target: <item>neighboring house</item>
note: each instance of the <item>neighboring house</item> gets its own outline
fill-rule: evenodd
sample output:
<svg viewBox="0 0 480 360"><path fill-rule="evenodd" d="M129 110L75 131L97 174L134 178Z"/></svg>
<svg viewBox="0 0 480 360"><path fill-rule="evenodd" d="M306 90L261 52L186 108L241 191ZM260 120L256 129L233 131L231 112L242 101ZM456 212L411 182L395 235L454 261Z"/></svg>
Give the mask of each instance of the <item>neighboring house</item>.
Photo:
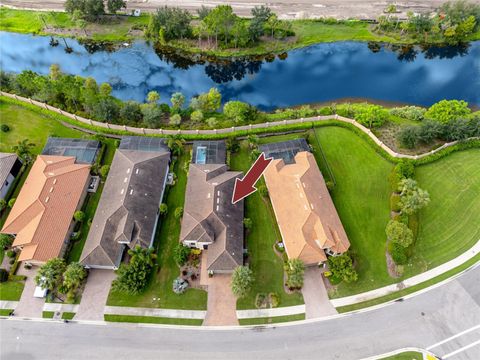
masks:
<svg viewBox="0 0 480 360"><path fill-rule="evenodd" d="M80 261L87 268L110 269L117 269L125 254L125 250L137 246L148 247L152 246L156 230L159 213L159 206L162 201L169 168L170 153L164 139L143 137L125 137L116 151L105 186L82 253Z"/></svg>
<svg viewBox="0 0 480 360"><path fill-rule="evenodd" d="M231 201L234 188L235 179L241 176L241 172L228 171L225 161L226 154L224 141L208 141L206 142L194 142L193 149L192 163L190 164L180 238L181 242L187 246L200 249L208 249L206 257L208 271L219 273L230 273L238 266L243 265L244 236L243 231L244 205L242 200L233 205Z"/></svg>
<svg viewBox="0 0 480 360"><path fill-rule="evenodd" d="M16 154L12 153L0 153L0 199L5 199L15 179L19 173L23 164Z"/></svg>
<svg viewBox="0 0 480 360"><path fill-rule="evenodd" d="M43 155L72 156L76 158L76 163L90 164L94 164L97 158L101 146L99 141L89 139L67 138L49 137L45 146L42 152Z"/></svg>
<svg viewBox="0 0 480 360"><path fill-rule="evenodd" d="M12 246L21 250L18 260L40 265L52 258L63 256L68 243L73 224L73 215L75 211L80 209L86 194L86 190L90 177L90 166L85 164L75 164L75 157L65 156L57 156L39 155L33 165L27 178L5 223L1 232L14 235L15 239Z"/></svg>
<svg viewBox="0 0 480 360"><path fill-rule="evenodd" d="M264 175L270 198L281 233L286 252L289 258L297 258L301 260L307 265L317 265L327 261L327 255L338 255L348 250L350 244L327 188L326 184L313 155L304 149L309 148L305 140L301 139L293 142L270 144L260 147L266 156L274 159L267 168Z"/></svg>

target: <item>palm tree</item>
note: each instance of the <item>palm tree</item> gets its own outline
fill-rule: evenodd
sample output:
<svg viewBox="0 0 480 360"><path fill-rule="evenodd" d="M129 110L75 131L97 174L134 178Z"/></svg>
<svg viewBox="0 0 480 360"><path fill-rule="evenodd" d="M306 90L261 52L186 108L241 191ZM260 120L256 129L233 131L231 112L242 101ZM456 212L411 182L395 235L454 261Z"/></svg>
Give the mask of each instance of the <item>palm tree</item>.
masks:
<svg viewBox="0 0 480 360"><path fill-rule="evenodd" d="M28 139L25 139L21 141L16 142L18 143L12 147L13 151L27 164L30 164L33 160L34 157L31 150L35 145L34 143L30 143Z"/></svg>
<svg viewBox="0 0 480 360"><path fill-rule="evenodd" d="M130 262L139 262L144 263L150 266L150 267L154 265L153 261L156 257L157 256L153 253L154 249L155 248L144 248L139 245L137 245L132 249L128 250L128 254L132 257L131 258Z"/></svg>
<svg viewBox="0 0 480 360"><path fill-rule="evenodd" d="M67 267L63 275L63 283L64 287L68 290L67 297L73 299L75 291L82 282L86 275L86 271L81 264L76 262L71 262Z"/></svg>
<svg viewBox="0 0 480 360"><path fill-rule="evenodd" d="M177 155L178 156L182 154L183 152L183 148L185 141L181 135L179 134L175 134L177 135L172 135L168 137L167 144L173 155Z"/></svg>

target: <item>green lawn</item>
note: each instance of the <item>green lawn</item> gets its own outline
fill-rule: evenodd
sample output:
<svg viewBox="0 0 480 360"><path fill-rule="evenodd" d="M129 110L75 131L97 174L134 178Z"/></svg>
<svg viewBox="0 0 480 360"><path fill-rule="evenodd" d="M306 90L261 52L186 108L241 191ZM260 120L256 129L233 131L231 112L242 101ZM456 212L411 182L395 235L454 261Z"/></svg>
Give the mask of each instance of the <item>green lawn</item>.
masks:
<svg viewBox="0 0 480 360"><path fill-rule="evenodd" d="M430 194L431 202L427 207L420 211L419 216L420 224L418 237L414 249L414 254L411 260L414 266L408 266L406 272L408 276L433 268L463 253L480 240L480 149L471 149L454 153L432 163L420 166L416 170L416 178L420 187L427 190Z"/></svg>
<svg viewBox="0 0 480 360"><path fill-rule="evenodd" d="M336 181L336 185L331 194L337 210L351 243L351 250L354 255L356 269L359 275L359 280L351 284L342 283L337 286L336 292L330 293L331 297L338 297L345 296L366 291L392 283L393 279L389 277L386 267L385 252L386 243L385 228L390 216L389 204L390 188L388 177L393 165L380 156L366 141L347 129L339 127L317 127L316 133ZM317 160L322 158L314 146Z"/></svg>
<svg viewBox="0 0 480 360"><path fill-rule="evenodd" d="M422 360L424 355L420 353L415 351L409 351L407 352L403 352L399 354L383 358L378 359L380 360Z"/></svg>
<svg viewBox="0 0 480 360"><path fill-rule="evenodd" d="M204 320L198 319L190 319L168 318L157 317L143 316L119 315L110 315L106 314L104 317L105 321L116 322L141 323L169 324L176 325L180 325L201 326Z"/></svg>
<svg viewBox="0 0 480 360"><path fill-rule="evenodd" d="M47 318L52 319L54 317L55 313L54 311L43 311L42 314L42 318Z"/></svg>
<svg viewBox="0 0 480 360"><path fill-rule="evenodd" d="M27 139L36 145L33 149L33 153L40 154L49 136L68 137L77 138L86 136L82 132L65 127L59 122L20 106L15 105L0 100L0 125L5 124L10 127L10 131L6 133L1 133L0 152L12 152L12 147L20 140Z"/></svg>
<svg viewBox="0 0 480 360"><path fill-rule="evenodd" d="M0 309L0 316L9 316L10 314L13 310L14 309Z"/></svg>
<svg viewBox="0 0 480 360"><path fill-rule="evenodd" d="M186 187L187 175L184 169L184 163L189 160L187 154L190 150L186 148L184 156L180 157L175 167L175 172L177 175L177 181L175 185L168 190L166 202L168 207L168 213L165 219L161 219L158 228L155 245L157 249L158 265L154 269L154 273L150 282L146 290L142 293L138 295L128 295L119 292L111 291L107 303L108 305L119 306L153 307L202 310L206 309L207 295L205 291L197 289L188 289L184 294L180 295L175 294L172 290L172 285L173 281L179 274L179 269L173 258L173 249L179 240L180 230L180 220L174 217L174 212L177 207L183 207Z"/></svg>
<svg viewBox="0 0 480 360"><path fill-rule="evenodd" d="M72 320L76 313L70 312L63 312L62 315L62 319L67 320Z"/></svg>
<svg viewBox="0 0 480 360"><path fill-rule="evenodd" d="M20 298L23 291L24 285L24 281L8 281L6 282L0 283L0 300L13 301L18 301Z"/></svg>
<svg viewBox="0 0 480 360"><path fill-rule="evenodd" d="M303 298L301 294L297 293L289 295L284 292L283 283L283 260L274 253L273 246L280 239L280 235L269 200L263 199L257 192L247 198L245 202L245 217L252 219L253 226L247 235L247 247L250 266L253 271L255 279L252 289L246 297L237 301L237 309L250 309L255 308L255 298L258 292L266 293L273 292L277 293L280 297L280 302L279 306L287 306L303 304ZM249 157L249 150L246 142L241 142L241 151L231 156L231 166L232 170L236 170L247 171L251 164ZM268 141L266 138L262 141ZM270 137L270 141L274 140Z"/></svg>
<svg viewBox="0 0 480 360"><path fill-rule="evenodd" d="M297 315L278 316L276 317L258 318L240 319L239 322L240 325L259 325L276 323L287 322L303 320L305 320L305 314L295 314Z"/></svg>

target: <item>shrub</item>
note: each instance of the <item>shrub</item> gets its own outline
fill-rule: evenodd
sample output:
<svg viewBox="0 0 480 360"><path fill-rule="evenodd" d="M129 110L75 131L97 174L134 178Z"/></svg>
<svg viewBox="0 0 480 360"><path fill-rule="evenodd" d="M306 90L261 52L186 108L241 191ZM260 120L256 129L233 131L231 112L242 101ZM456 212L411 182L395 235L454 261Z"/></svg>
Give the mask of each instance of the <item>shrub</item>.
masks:
<svg viewBox="0 0 480 360"><path fill-rule="evenodd" d="M416 106L405 106L403 107L399 107L393 108L390 110L390 114L410 120L417 121L421 121L424 119L424 115L426 111L424 108Z"/></svg>
<svg viewBox="0 0 480 360"><path fill-rule="evenodd" d="M192 112L190 116L191 120L195 122L201 122L203 119L203 112L200 110L196 110Z"/></svg>
<svg viewBox="0 0 480 360"><path fill-rule="evenodd" d="M304 277L304 273L305 267L303 262L299 259L291 259L286 262L285 267L285 271L287 275L286 285L290 289L300 289L303 287Z"/></svg>
<svg viewBox="0 0 480 360"><path fill-rule="evenodd" d="M110 168L110 166L108 165L104 165L100 168L99 172L99 176L100 175L102 179L106 179L106 178L108 175Z"/></svg>
<svg viewBox="0 0 480 360"><path fill-rule="evenodd" d="M83 222L85 218L85 214L84 212L79 210L80 211L76 211L73 216L74 220L78 222Z"/></svg>
<svg viewBox="0 0 480 360"><path fill-rule="evenodd" d="M408 261L407 251L404 247L397 243L393 243L391 244L390 253L391 255L393 260L396 264L401 265L406 264Z"/></svg>
<svg viewBox="0 0 480 360"><path fill-rule="evenodd" d="M188 247L179 242L174 248L173 257L176 262L179 266L183 266L186 263L191 252L191 249Z"/></svg>
<svg viewBox="0 0 480 360"><path fill-rule="evenodd" d="M395 212L399 212L401 210L400 203L400 195L396 193L393 193L390 198L390 206L391 210Z"/></svg>
<svg viewBox="0 0 480 360"><path fill-rule="evenodd" d="M234 271L232 275L231 286L232 293L238 298L244 297L249 291L254 280L253 273L249 267L245 266L238 266Z"/></svg>
<svg viewBox="0 0 480 360"><path fill-rule="evenodd" d="M0 199L0 212L4 210L7 206L7 201L6 203L5 199L1 198L3 199Z"/></svg>
<svg viewBox="0 0 480 360"><path fill-rule="evenodd" d="M206 120L207 125L211 128L216 128L218 125L218 121L215 117L211 117Z"/></svg>
<svg viewBox="0 0 480 360"><path fill-rule="evenodd" d="M224 106L223 111L226 117L232 120L236 123L242 123L246 121L251 121L255 119L257 112L256 108L246 103L238 101L228 101Z"/></svg>
<svg viewBox="0 0 480 360"><path fill-rule="evenodd" d="M11 198L8 202L8 206L9 208L13 208L14 204L15 204L16 198Z"/></svg>
<svg viewBox="0 0 480 360"><path fill-rule="evenodd" d="M6 124L2 124L0 128L2 132L6 133L10 131L10 127Z"/></svg>
<svg viewBox="0 0 480 360"><path fill-rule="evenodd" d="M399 141L402 147L406 148L411 149L415 148L418 144L420 140L420 128L417 126L406 126L401 129L397 136L398 141Z"/></svg>
<svg viewBox="0 0 480 360"><path fill-rule="evenodd" d="M168 205L164 203L163 203L161 204L160 204L159 208L159 212L161 216L165 216L168 212Z"/></svg>
<svg viewBox="0 0 480 360"><path fill-rule="evenodd" d="M6 282L8 279L8 275L9 277L8 271L6 269L0 268L0 283Z"/></svg>
<svg viewBox="0 0 480 360"><path fill-rule="evenodd" d="M13 258L17 255L16 254L14 250L8 250L6 253L7 257L12 258Z"/></svg>
<svg viewBox="0 0 480 360"><path fill-rule="evenodd" d="M344 254L336 256L330 256L328 259L329 270L332 272L332 276L330 279L331 282L336 280L333 279L337 279L340 281L344 281L348 283L352 282L357 281L358 277L357 273L353 267L353 263L352 259L348 253L344 253Z"/></svg>
<svg viewBox="0 0 480 360"><path fill-rule="evenodd" d="M454 100L441 100L441 101L433 105L425 112L424 117L441 123L446 123L453 120L468 116L472 112L468 107L468 103L464 101Z"/></svg>
<svg viewBox="0 0 480 360"><path fill-rule="evenodd" d="M267 185L262 184L257 187L258 191L263 197L267 197L268 195L268 190L266 186Z"/></svg>
<svg viewBox="0 0 480 360"><path fill-rule="evenodd" d="M155 256L153 253L154 248L143 248L138 245L134 249L130 249L128 253L131 257L128 264L121 264L117 272L117 278L112 283L112 289L116 291L120 291L132 294L138 294L144 289L148 282L153 267L153 263Z"/></svg>
<svg viewBox="0 0 480 360"><path fill-rule="evenodd" d="M177 207L174 212L174 216L176 219L180 219L182 217L183 213L183 207Z"/></svg>
<svg viewBox="0 0 480 360"><path fill-rule="evenodd" d="M0 249L6 249L8 248L12 245L13 241L13 236L6 234L0 233Z"/></svg>
<svg viewBox="0 0 480 360"><path fill-rule="evenodd" d="M388 239L392 242L400 245L406 248L412 244L414 239L413 238L413 232L409 229L407 225L401 222L390 220L386 228L386 234Z"/></svg>
<svg viewBox="0 0 480 360"><path fill-rule="evenodd" d="M415 213L419 210L427 205L430 201L429 193L425 190L418 187L416 181L412 179L404 179L399 182L400 198L401 196L400 204L402 213L409 215L411 215Z"/></svg>
<svg viewBox="0 0 480 360"><path fill-rule="evenodd" d="M273 292L269 294L269 298L271 307L274 308L278 307L280 303L280 298L278 294Z"/></svg>
<svg viewBox="0 0 480 360"><path fill-rule="evenodd" d="M252 225L252 220L249 218L244 218L243 222L245 229L251 229L253 224Z"/></svg>
<svg viewBox="0 0 480 360"><path fill-rule="evenodd" d="M180 114L172 114L174 115L170 116L169 124L177 126L181 124L182 119Z"/></svg>
<svg viewBox="0 0 480 360"><path fill-rule="evenodd" d="M389 113L386 109L378 105L362 104L364 105L357 105L355 109L354 118L361 124L367 126L371 128L380 126L384 124L388 117Z"/></svg>

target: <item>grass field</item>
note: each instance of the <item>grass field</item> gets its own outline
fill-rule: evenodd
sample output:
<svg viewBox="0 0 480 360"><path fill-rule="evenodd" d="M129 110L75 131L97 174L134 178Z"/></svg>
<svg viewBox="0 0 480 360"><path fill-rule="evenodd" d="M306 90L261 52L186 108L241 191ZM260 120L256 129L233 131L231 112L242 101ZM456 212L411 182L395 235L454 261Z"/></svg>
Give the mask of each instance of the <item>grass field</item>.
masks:
<svg viewBox="0 0 480 360"><path fill-rule="evenodd" d="M183 207L184 201L187 177L184 168L184 163L189 158L185 153L177 163L175 169L177 176L177 181L175 185L168 190L166 201L168 208L168 213L166 217L160 220L156 237L157 258L158 265L154 269L154 273L150 282L145 291L138 295L129 295L119 292L111 291L107 303L108 305L119 306L156 307L182 309L191 309L202 310L206 309L207 295L205 291L197 289L188 289L184 294L180 295L175 294L172 289L173 280L179 275L179 269L173 257L173 251L175 246L179 240L180 230L180 220L174 217L174 212L177 207ZM184 150L187 153L189 149Z"/></svg>
<svg viewBox="0 0 480 360"><path fill-rule="evenodd" d="M356 269L359 275L359 281L350 284L342 283L337 286L337 292L331 293L331 297L339 297L370 290L394 282L387 273L385 257L385 227L389 219L389 205L390 187L388 181L388 177L393 165L380 156L367 142L347 129L336 127L320 127L315 130L328 162L332 170L337 184L332 192L332 197L347 234L351 243L351 250L354 255ZM321 159L320 155L316 154L316 158Z"/></svg>
<svg viewBox="0 0 480 360"><path fill-rule="evenodd" d="M180 325L201 326L204 320L198 319L191 319L169 318L157 317L143 316L121 315L110 315L106 314L104 317L105 321L116 322L139 323L165 324Z"/></svg>
<svg viewBox="0 0 480 360"><path fill-rule="evenodd" d="M8 281L6 282L0 283L0 300L11 301L18 301L20 298L23 291L24 285L24 281Z"/></svg>
<svg viewBox="0 0 480 360"><path fill-rule="evenodd" d="M273 292L278 294L280 298L280 302L279 306L288 306L302 304L304 299L301 294L297 293L289 295L284 292L283 283L283 260L274 253L273 246L280 238L279 231L269 201L261 197L258 192L247 198L245 202L245 217L252 219L253 227L249 231L246 238L249 261L255 280L250 293L244 298L237 300L237 309L250 309L255 308L255 298L258 292L266 293ZM231 156L231 169L236 170L247 171L251 164L249 156L250 151L246 142L241 142L241 151Z"/></svg>
<svg viewBox="0 0 480 360"><path fill-rule="evenodd" d="M406 268L406 276L433 268L463 253L480 240L480 149L472 149L452 154L435 162L416 168L416 178L420 187L425 189L430 193L431 203L419 213L420 226L418 236L411 261L413 265Z"/></svg>
<svg viewBox="0 0 480 360"><path fill-rule="evenodd" d="M415 351L409 351L407 352L403 352L399 354L379 359L380 360L422 360L423 358L423 354Z"/></svg>

